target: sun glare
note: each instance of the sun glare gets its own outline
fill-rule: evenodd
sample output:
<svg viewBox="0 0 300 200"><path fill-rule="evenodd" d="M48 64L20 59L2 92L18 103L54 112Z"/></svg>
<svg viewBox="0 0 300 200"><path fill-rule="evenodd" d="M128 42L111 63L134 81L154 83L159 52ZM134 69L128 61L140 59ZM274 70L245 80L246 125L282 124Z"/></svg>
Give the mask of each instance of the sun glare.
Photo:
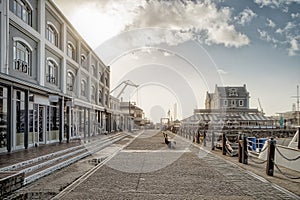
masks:
<svg viewBox="0 0 300 200"><path fill-rule="evenodd" d="M107 13L102 13L98 10L90 5L87 5L81 8L74 12L74 14L71 18L74 27L78 30L82 37L86 39L86 40L93 49L107 40L116 35L123 29L122 25L114 18L117 18Z"/></svg>

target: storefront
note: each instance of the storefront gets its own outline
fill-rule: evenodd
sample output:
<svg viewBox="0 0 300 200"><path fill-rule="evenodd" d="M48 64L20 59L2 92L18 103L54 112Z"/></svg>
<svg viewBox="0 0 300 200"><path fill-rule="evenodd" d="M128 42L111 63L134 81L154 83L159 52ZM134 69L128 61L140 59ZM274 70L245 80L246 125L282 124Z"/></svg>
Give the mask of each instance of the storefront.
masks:
<svg viewBox="0 0 300 200"><path fill-rule="evenodd" d="M1 80L0 87L0 152L9 152L20 149L26 149L32 146L37 146L41 144L47 144L55 142L61 142L69 138L68 132L64 132L64 121L68 121L68 116L66 112L64 112L65 108L65 102L69 99L57 94L52 94L47 91L41 90L5 80Z"/></svg>

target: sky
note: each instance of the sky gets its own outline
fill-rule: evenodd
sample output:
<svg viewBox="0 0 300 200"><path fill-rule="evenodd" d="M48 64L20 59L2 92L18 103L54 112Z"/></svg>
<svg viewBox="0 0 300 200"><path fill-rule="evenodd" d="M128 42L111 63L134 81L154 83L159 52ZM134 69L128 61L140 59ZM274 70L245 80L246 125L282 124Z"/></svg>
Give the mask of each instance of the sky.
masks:
<svg viewBox="0 0 300 200"><path fill-rule="evenodd" d="M292 110L297 99L292 97L297 95L297 85L300 85L300 0L134 0L54 0L57 6L91 47L111 70L111 90L125 80L130 80L139 86L135 87L128 86L121 94L122 87L118 88L113 95L120 95L123 101L133 101L144 110L146 116L154 121L158 121L162 117L167 117L169 109L173 119L177 118L181 119L192 115L195 108L204 108L206 92L214 92L215 86L241 86L245 84L250 95L250 108L262 109L269 116Z"/></svg>

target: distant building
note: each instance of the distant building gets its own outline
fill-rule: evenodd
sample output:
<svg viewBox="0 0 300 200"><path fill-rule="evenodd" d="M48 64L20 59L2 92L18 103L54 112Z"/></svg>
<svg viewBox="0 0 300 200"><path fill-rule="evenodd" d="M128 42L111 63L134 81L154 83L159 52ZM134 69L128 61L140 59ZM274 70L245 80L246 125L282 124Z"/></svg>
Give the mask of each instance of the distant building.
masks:
<svg viewBox="0 0 300 200"><path fill-rule="evenodd" d="M249 93L246 88L246 84L244 84L243 87L235 87L231 86L221 87L216 85L214 93L211 93L207 92L206 95L205 105L205 109L212 109L210 110L219 109L223 110L232 109L248 109L249 107L249 97L250 99Z"/></svg>
<svg viewBox="0 0 300 200"><path fill-rule="evenodd" d="M253 109L249 108L249 101L250 97L245 84L242 87L238 86L231 86L221 87L216 85L214 93L206 92L205 109L194 109L194 115L182 120L182 125L185 126L192 124L196 125L196 126L205 124L215 128L229 127L254 128L274 128L274 119L267 117L257 109Z"/></svg>
<svg viewBox="0 0 300 200"><path fill-rule="evenodd" d="M120 105L120 109L123 114L125 118L126 129L131 130L134 128L138 128L145 125L144 113L142 109L137 106L132 102L121 102Z"/></svg>

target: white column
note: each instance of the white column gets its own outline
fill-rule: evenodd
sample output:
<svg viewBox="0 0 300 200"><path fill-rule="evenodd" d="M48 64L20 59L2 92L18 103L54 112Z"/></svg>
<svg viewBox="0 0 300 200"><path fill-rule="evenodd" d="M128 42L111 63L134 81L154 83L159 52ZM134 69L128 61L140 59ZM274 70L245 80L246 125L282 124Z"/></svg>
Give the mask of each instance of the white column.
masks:
<svg viewBox="0 0 300 200"><path fill-rule="evenodd" d="M37 79L40 85L44 86L45 84L45 62L46 64L45 57L45 0L40 0L39 3L39 12L40 10L38 21L39 26L40 30L41 39L39 43L39 50L37 54L38 59L37 70L38 77Z"/></svg>
<svg viewBox="0 0 300 200"><path fill-rule="evenodd" d="M0 41L1 45L0 50L0 72L3 73L7 73L8 75L9 64L8 66L9 60L9 17L9 1L2 1L0 5L1 21L1 25L0 29L1 29Z"/></svg>
<svg viewBox="0 0 300 200"><path fill-rule="evenodd" d="M66 25L64 22L62 26L61 37L61 48L63 52L65 52L61 62L61 68L60 73L61 71L61 87L62 93L66 93L66 79L67 71L66 54L67 54L66 52L67 38L67 34Z"/></svg>

